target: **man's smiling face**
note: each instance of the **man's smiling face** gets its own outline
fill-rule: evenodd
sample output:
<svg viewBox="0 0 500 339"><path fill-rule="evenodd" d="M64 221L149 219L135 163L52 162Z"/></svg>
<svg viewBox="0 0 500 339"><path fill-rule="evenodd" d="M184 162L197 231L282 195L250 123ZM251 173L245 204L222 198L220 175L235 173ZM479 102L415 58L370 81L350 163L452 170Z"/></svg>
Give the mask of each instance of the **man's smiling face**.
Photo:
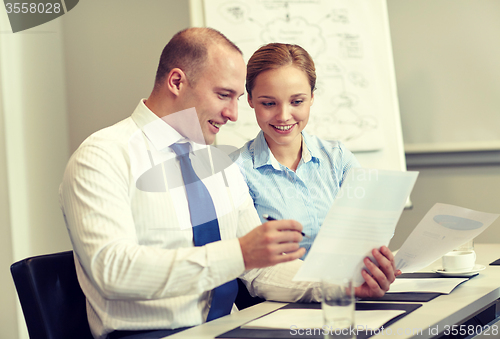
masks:
<svg viewBox="0 0 500 339"><path fill-rule="evenodd" d="M225 46L211 46L209 49L209 56L201 75L193 86L189 85L186 93L184 107L195 107L206 144L211 144L215 141L215 137L222 126L229 120L236 121L238 116L238 99L244 92L244 86L246 74L246 67L242 55L238 52Z"/></svg>

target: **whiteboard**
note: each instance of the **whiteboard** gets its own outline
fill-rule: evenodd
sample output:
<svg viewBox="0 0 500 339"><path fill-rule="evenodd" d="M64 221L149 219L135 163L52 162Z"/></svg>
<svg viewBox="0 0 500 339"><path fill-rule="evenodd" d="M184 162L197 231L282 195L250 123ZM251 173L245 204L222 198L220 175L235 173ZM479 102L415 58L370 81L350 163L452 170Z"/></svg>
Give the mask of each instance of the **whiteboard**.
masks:
<svg viewBox="0 0 500 339"><path fill-rule="evenodd" d="M317 88L309 122L306 131L327 140L341 140L355 154L362 166L372 168L406 170L389 28L386 1L382 0L287 0L248 0L244 2L235 0L203 0L204 25L220 30L243 51L245 62L261 46L270 42L278 42L299 44L309 52L315 61L317 73ZM254 138L260 130L256 122L253 110L248 105L245 98L239 102L239 117L237 123L228 123L217 135L217 144L232 145L240 148L247 141ZM192 6L191 16L200 16Z"/></svg>

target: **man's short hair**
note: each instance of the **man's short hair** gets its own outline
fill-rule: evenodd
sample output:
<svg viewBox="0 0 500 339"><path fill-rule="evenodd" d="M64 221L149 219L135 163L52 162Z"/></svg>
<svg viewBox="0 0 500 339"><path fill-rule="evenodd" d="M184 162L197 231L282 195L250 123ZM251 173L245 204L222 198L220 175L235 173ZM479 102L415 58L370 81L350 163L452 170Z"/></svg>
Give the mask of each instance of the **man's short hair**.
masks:
<svg viewBox="0 0 500 339"><path fill-rule="evenodd" d="M211 28L189 28L176 33L164 48L161 55L156 75L154 90L159 88L162 84L166 75L174 68L179 68L184 72L190 85L194 86L202 73L208 58L208 49L210 45L215 44L224 45L242 54L241 50L232 42L220 32Z"/></svg>

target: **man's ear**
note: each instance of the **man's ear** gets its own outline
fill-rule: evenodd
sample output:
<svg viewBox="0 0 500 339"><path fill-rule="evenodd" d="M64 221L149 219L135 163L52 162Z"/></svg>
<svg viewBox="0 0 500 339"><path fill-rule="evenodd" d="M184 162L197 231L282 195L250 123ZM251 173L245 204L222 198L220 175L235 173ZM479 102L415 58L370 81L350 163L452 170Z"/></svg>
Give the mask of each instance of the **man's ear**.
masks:
<svg viewBox="0 0 500 339"><path fill-rule="evenodd" d="M165 80L165 84L170 92L177 96L181 90L183 86L187 85L187 79L185 74L181 69L177 68L173 68L168 74Z"/></svg>
<svg viewBox="0 0 500 339"><path fill-rule="evenodd" d="M314 102L314 93L311 93L311 106Z"/></svg>
<svg viewBox="0 0 500 339"><path fill-rule="evenodd" d="M252 102L252 98L250 94L247 94L247 100L251 108L254 109L254 106Z"/></svg>

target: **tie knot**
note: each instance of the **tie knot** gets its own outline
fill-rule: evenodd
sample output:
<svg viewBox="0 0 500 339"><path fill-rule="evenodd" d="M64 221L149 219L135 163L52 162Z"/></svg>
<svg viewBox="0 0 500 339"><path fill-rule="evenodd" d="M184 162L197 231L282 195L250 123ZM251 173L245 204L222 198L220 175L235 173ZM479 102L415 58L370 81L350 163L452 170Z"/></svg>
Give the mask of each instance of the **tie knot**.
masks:
<svg viewBox="0 0 500 339"><path fill-rule="evenodd" d="M189 143L175 143L170 146L170 147L177 155L178 156L179 156L190 153L189 152Z"/></svg>

